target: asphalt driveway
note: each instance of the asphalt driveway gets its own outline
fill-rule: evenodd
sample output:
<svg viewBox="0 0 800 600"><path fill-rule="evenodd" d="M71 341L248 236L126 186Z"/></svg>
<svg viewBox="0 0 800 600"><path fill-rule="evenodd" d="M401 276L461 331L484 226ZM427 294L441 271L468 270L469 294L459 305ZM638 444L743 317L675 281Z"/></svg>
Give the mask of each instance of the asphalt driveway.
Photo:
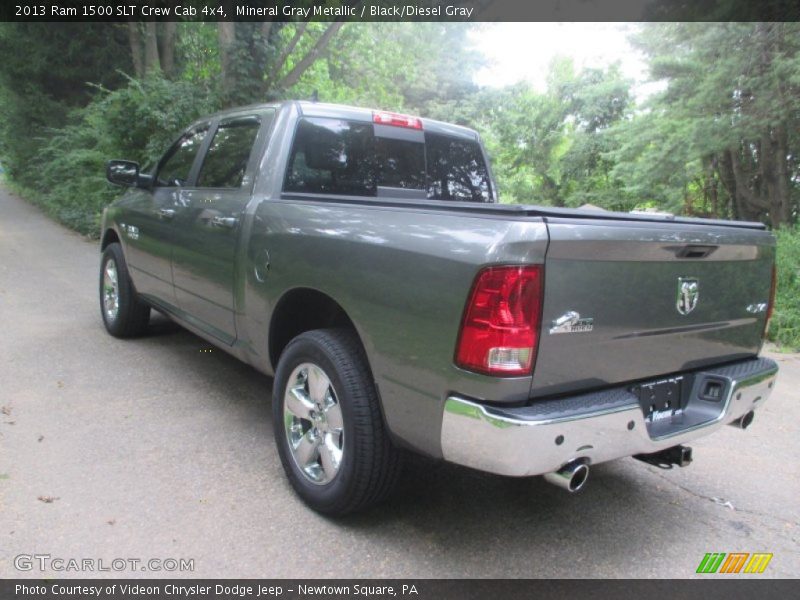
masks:
<svg viewBox="0 0 800 600"><path fill-rule="evenodd" d="M398 491L387 503L367 514L336 522L316 515L296 499L282 473L273 440L270 411L270 380L160 317L154 318L149 336L122 342L105 334L97 305L98 245L55 225L38 210L0 189L0 577L159 576L168 573L144 571L139 566L100 572L21 570L18 556L49 555L51 559L103 560L106 567L115 559L193 559L195 570L168 574L198 577L691 577L706 552L769 552L775 555L762 577L797 577L800 573L800 435L800 356L774 354L782 369L774 394L746 432L729 427L693 444L695 461L689 468L665 471L628 459L594 467L585 492L571 496L539 479L505 479L420 459L410 461Z"/></svg>

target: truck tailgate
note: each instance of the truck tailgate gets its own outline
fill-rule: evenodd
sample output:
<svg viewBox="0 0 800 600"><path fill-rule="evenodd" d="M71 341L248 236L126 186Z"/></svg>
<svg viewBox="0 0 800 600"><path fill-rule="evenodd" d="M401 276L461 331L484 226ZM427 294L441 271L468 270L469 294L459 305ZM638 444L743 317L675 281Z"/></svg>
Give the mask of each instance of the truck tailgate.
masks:
<svg viewBox="0 0 800 600"><path fill-rule="evenodd" d="M762 230L712 224L549 218L547 222L550 240L546 258L542 328L531 393L535 397L601 387L622 382L642 380L755 355L760 349L767 312L775 248L773 235Z"/></svg>

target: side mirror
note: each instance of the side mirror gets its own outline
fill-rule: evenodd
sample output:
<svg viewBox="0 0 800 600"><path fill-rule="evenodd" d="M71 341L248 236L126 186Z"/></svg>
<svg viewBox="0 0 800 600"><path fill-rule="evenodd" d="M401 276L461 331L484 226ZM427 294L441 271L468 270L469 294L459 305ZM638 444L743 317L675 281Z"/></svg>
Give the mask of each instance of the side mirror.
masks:
<svg viewBox="0 0 800 600"><path fill-rule="evenodd" d="M131 187L142 186L144 182L141 179L139 171L140 168L138 163L131 161L114 159L116 160L109 160L107 164L106 175L108 181L113 184L122 186Z"/></svg>

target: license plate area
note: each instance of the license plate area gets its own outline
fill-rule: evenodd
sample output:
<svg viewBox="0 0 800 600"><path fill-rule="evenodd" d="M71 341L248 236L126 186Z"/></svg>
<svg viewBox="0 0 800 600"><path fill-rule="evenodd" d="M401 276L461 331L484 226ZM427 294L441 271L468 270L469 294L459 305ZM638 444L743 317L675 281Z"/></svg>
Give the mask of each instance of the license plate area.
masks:
<svg viewBox="0 0 800 600"><path fill-rule="evenodd" d="M691 382L689 377L683 376L676 376L639 384L632 387L631 391L636 394L646 420L651 423L663 420L670 420L683 412L691 392Z"/></svg>

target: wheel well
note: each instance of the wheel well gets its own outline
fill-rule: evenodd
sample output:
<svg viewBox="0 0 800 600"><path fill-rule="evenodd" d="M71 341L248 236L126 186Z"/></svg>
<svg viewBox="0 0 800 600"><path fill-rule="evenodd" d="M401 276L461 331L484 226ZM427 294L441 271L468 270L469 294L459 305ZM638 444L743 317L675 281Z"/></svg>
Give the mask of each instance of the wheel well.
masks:
<svg viewBox="0 0 800 600"><path fill-rule="evenodd" d="M101 246L101 251L106 249L106 247L112 243L119 243L120 241L119 237L116 232L112 229L108 229L104 234L102 239Z"/></svg>
<svg viewBox="0 0 800 600"><path fill-rule="evenodd" d="M309 330L334 327L349 327L357 334L355 326L344 310L335 300L323 293L316 290L305 288L299 288L286 293L279 302L272 316L269 334L269 355L273 370L277 368L277 364L283 350L294 337Z"/></svg>

